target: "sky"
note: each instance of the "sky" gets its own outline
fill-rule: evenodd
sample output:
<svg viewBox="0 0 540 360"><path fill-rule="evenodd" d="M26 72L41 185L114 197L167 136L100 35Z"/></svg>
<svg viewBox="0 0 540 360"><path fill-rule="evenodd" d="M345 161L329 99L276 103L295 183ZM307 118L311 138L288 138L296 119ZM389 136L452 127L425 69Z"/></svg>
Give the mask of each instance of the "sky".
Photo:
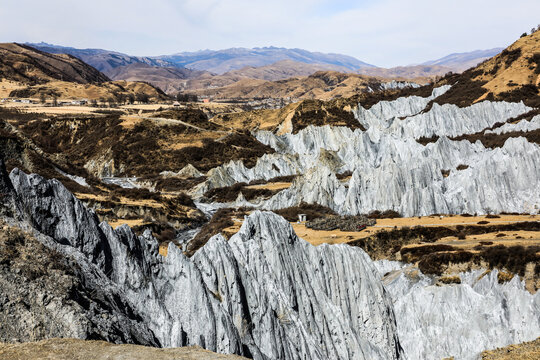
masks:
<svg viewBox="0 0 540 360"><path fill-rule="evenodd" d="M100 48L141 56L152 56L207 49L215 50L236 47L254 47L275 46L349 55L371 64L386 67L415 64L445 56L451 53L508 46L522 34L540 23L540 0L294 0L97 0L89 1L63 0L0 0L0 42L43 42L79 48Z"/></svg>

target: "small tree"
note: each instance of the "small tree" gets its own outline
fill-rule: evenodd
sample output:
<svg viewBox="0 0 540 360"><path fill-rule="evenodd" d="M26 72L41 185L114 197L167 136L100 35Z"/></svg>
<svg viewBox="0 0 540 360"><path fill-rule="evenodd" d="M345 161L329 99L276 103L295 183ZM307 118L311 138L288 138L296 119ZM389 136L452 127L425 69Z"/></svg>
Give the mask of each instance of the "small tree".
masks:
<svg viewBox="0 0 540 360"><path fill-rule="evenodd" d="M131 92L128 96L128 100L129 104L133 104L135 101L135 97Z"/></svg>
<svg viewBox="0 0 540 360"><path fill-rule="evenodd" d="M111 96L109 98L108 96L107 102L110 108L111 107L116 107L116 103L115 99Z"/></svg>
<svg viewBox="0 0 540 360"><path fill-rule="evenodd" d="M54 107L57 107L58 105L57 96L55 95L53 95L52 99L53 99L52 103Z"/></svg>
<svg viewBox="0 0 540 360"><path fill-rule="evenodd" d="M127 96L123 93L118 93L117 95L116 93L116 98L117 102L123 105L126 101Z"/></svg>
<svg viewBox="0 0 540 360"><path fill-rule="evenodd" d="M43 93L40 93L40 102L41 104L45 104L46 101L46 97L45 93L41 92Z"/></svg>
<svg viewBox="0 0 540 360"><path fill-rule="evenodd" d="M526 31L525 33L524 33L519 37L522 38L527 36L527 35Z"/></svg>
<svg viewBox="0 0 540 360"><path fill-rule="evenodd" d="M197 102L198 100L198 98L196 94L187 94L179 92L176 97L177 101L182 102Z"/></svg>
<svg viewBox="0 0 540 360"><path fill-rule="evenodd" d="M91 106L93 107L97 107L98 105L98 103L96 99L92 99L91 102Z"/></svg>
<svg viewBox="0 0 540 360"><path fill-rule="evenodd" d="M145 104L149 102L149 95L144 93L138 93L136 96L136 100L140 103L145 103Z"/></svg>

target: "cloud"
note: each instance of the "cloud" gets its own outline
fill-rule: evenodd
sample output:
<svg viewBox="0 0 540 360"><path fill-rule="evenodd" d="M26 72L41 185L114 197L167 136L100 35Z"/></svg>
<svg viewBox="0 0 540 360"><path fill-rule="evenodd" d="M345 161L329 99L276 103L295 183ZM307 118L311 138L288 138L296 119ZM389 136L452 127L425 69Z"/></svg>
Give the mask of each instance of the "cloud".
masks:
<svg viewBox="0 0 540 360"><path fill-rule="evenodd" d="M42 41L78 47L96 47L114 50L136 55L156 55L210 48L217 49L232 47L278 46L303 48L314 51L344 53L381 66L391 66L417 63L444 56L449 53L506 46L539 21L540 2L536 0L514 0L511 7L504 0L455 0L451 1L415 0L366 0L362 1L342 0L183 0L125 1L97 0L90 2L51 0L46 2L34 0L2 0L0 7L0 41Z"/></svg>

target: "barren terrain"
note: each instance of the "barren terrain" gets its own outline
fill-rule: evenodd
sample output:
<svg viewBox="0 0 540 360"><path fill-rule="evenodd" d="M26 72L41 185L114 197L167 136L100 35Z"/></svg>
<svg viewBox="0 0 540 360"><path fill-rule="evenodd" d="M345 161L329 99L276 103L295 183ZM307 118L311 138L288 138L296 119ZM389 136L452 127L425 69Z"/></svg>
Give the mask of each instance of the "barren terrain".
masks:
<svg viewBox="0 0 540 360"><path fill-rule="evenodd" d="M38 360L86 360L97 359L120 360L128 359L137 360L144 360L148 359L161 360L199 360L222 359L240 360L245 358L238 356L217 354L198 347L171 348L167 349L147 347L136 345L119 345L101 341L84 340L74 339L50 339L37 342L33 342L14 344L0 344L0 359L5 360L25 360L29 359Z"/></svg>

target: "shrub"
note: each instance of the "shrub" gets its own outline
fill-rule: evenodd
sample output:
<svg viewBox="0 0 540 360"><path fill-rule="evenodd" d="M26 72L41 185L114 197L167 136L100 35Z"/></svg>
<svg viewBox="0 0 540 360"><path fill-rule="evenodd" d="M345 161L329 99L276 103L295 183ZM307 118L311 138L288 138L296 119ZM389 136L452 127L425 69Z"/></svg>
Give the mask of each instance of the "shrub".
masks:
<svg viewBox="0 0 540 360"><path fill-rule="evenodd" d="M337 215L334 211L327 207L317 204L310 204L302 202L301 204L295 207L291 207L283 209L272 211L288 220L289 222L293 222L298 220L298 214L307 214L307 220L313 220L318 218L325 217L331 215Z"/></svg>
<svg viewBox="0 0 540 360"><path fill-rule="evenodd" d="M446 284L461 284L461 280L459 276L444 276L439 279L440 284L441 283Z"/></svg>
<svg viewBox="0 0 540 360"><path fill-rule="evenodd" d="M388 210L382 211L376 210L374 211L373 211L368 214L368 218L373 219L384 219L391 218L389 219L397 218L401 218L402 216L401 214L393 210Z"/></svg>

